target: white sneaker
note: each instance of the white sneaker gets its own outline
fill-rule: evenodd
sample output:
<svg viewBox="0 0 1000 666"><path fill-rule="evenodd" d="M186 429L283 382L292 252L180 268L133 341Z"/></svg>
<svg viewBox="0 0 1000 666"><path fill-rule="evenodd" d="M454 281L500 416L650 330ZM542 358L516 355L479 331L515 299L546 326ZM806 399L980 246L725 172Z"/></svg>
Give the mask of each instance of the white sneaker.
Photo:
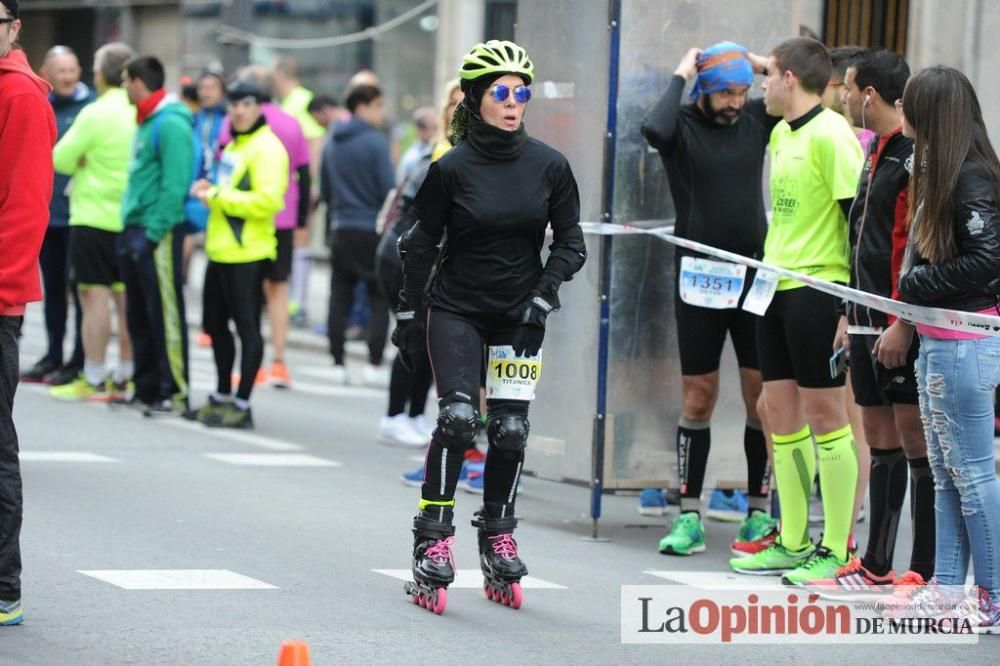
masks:
<svg viewBox="0 0 1000 666"><path fill-rule="evenodd" d="M388 387L390 378L389 373L389 369L383 365L377 366L369 364L365 367L363 376L365 385L377 388L384 388Z"/></svg>
<svg viewBox="0 0 1000 666"><path fill-rule="evenodd" d="M381 442L392 445L413 448L422 448L427 445L428 439L412 429L409 417L404 413L392 417L384 416L380 419L378 431L378 438Z"/></svg>
<svg viewBox="0 0 1000 666"><path fill-rule="evenodd" d="M429 441L435 429L436 425L428 420L425 415L422 414L418 416L410 419L412 430L425 436Z"/></svg>
<svg viewBox="0 0 1000 666"><path fill-rule="evenodd" d="M349 376L346 367L343 365L334 365L332 375L332 381L334 385L341 386L345 386L349 384Z"/></svg>

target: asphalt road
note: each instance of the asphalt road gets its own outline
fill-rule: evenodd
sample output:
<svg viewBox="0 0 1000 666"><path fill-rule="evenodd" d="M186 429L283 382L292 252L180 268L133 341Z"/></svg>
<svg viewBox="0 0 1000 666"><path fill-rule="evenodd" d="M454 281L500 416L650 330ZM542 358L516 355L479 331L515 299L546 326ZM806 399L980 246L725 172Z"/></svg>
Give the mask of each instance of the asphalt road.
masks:
<svg viewBox="0 0 1000 666"><path fill-rule="evenodd" d="M25 624L0 630L0 664L274 664L282 640L306 640L315 663L691 663L861 663L996 662L1000 640L965 646L758 645L754 646L628 645L621 643L621 586L690 581L690 571L721 581L736 525L711 523L706 553L688 559L668 558L655 552L668 520L639 517L635 497L607 497L601 531L607 542L589 541L588 490L527 478L518 505L523 524L516 535L533 578L525 583L525 606L517 612L485 600L481 589L471 517L480 498L459 491L456 556L461 572L444 615L437 617L411 604L401 588L409 566L410 524L419 492L400 483L398 475L419 465L420 452L377 444L373 431L386 402L384 391L360 386L332 387L328 355L298 348L288 356L295 384L292 390L262 389L252 399L257 429L253 434L211 431L181 420L149 420L137 414L112 412L104 404L59 404L40 386L21 386L14 411L21 441L26 508L23 534ZM24 366L39 357L44 340L38 305L31 307L21 346ZM214 373L209 350L194 348L191 361L196 404L212 384ZM909 525L902 524L897 554L909 553Z"/></svg>

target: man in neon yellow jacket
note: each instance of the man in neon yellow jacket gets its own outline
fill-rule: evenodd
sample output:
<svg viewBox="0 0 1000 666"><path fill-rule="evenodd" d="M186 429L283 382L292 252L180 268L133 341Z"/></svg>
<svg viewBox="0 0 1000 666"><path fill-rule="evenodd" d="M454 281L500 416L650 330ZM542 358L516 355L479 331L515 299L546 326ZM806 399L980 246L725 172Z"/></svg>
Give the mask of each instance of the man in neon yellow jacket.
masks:
<svg viewBox="0 0 1000 666"><path fill-rule="evenodd" d="M65 400L88 400L107 399L111 393L123 393L133 373L133 354L125 317L125 289L121 280L116 252L117 238L122 230L121 203L126 188L133 138L136 132L135 110L122 86L122 73L125 63L135 55L130 47L120 42L102 46L94 55L94 76L99 98L81 111L69 129L54 148L53 157L55 172L73 177L70 184L70 243L69 260L71 280L77 284L83 316L82 337L85 361L82 375L74 381L50 390L54 398ZM109 305L112 294L118 316L119 366L111 378L105 368L106 349L111 335L111 314Z"/></svg>
<svg viewBox="0 0 1000 666"><path fill-rule="evenodd" d="M205 249L209 260L203 291L203 323L205 332L211 336L218 377L217 390L209 396L208 403L198 413L198 420L210 427L254 428L249 400L263 356L263 340L261 332L262 289L267 263L275 259L277 252L274 218L282 210L288 181L288 155L282 143L267 125L261 107L265 95L254 81L237 79L227 90L233 139L223 152L218 168L217 185L201 179L191 187L192 194L203 201L210 211L206 232ZM230 319L235 324L241 345L240 382L233 399L231 377L235 359L235 343L229 328Z"/></svg>

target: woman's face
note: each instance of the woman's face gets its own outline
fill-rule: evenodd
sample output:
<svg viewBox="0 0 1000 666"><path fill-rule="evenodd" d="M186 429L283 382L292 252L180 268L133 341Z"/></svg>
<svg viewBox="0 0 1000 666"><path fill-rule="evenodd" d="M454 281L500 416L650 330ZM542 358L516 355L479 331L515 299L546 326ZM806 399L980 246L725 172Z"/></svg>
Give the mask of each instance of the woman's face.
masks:
<svg viewBox="0 0 1000 666"><path fill-rule="evenodd" d="M494 81L486 91L481 102L480 113L485 122L495 127L508 131L515 131L520 128L526 104L517 102L513 90L518 87L524 85L523 79L518 75L507 74ZM493 89L499 85L507 86L509 93L504 101L497 101L493 95Z"/></svg>

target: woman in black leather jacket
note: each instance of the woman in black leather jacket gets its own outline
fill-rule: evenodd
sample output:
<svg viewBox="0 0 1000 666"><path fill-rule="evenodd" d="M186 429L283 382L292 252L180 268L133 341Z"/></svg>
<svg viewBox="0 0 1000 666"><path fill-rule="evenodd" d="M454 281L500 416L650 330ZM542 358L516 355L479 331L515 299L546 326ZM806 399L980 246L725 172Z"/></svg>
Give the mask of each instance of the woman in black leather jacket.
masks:
<svg viewBox="0 0 1000 666"><path fill-rule="evenodd" d="M902 101L903 133L916 139L910 188L910 241L899 282L900 296L909 303L996 315L1000 313L1000 163L988 139L976 93L965 75L951 68L935 67L918 72L907 84ZM936 560L934 577L918 601L933 604L948 599L947 590L962 591L971 553L980 613L969 620L983 632L1000 632L1000 483L996 478L993 442L993 394L1000 381L1000 338L918 324L920 352L916 367L921 413L927 437L929 462L935 478L936 532Z"/></svg>

